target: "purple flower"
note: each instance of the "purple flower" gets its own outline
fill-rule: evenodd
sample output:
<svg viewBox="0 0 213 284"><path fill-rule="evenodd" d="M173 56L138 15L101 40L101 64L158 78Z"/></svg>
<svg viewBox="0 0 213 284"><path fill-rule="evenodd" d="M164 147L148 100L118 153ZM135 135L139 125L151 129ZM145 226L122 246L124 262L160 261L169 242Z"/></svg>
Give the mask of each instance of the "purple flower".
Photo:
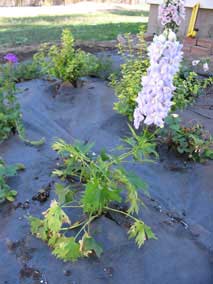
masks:
<svg viewBox="0 0 213 284"><path fill-rule="evenodd" d="M16 55L12 53L8 53L8 54L4 56L5 61L6 60L10 63L18 63L18 59Z"/></svg>

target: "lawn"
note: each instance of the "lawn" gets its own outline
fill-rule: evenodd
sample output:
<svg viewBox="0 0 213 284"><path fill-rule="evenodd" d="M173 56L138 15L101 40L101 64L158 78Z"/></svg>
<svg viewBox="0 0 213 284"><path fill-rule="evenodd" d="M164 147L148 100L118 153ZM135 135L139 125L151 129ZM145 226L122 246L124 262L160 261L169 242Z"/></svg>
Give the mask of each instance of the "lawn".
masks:
<svg viewBox="0 0 213 284"><path fill-rule="evenodd" d="M53 42L59 40L62 30L66 28L72 31L75 38L82 40L114 40L119 33L137 33L142 25L146 27L148 19L148 11L143 9L139 10L133 10L111 9L113 10L99 11L90 13L55 15L39 15L31 17L0 17L0 45L3 47L13 47L19 45L28 45L47 42Z"/></svg>

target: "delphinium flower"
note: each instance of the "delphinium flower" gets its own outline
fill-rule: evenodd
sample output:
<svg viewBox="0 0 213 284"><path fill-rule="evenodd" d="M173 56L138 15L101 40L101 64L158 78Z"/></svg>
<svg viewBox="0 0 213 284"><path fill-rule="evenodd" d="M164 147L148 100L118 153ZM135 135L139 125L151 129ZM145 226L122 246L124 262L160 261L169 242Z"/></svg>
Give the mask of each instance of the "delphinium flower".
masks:
<svg viewBox="0 0 213 284"><path fill-rule="evenodd" d="M142 85L143 87L136 100L137 104L138 104L134 112L134 125L137 130L142 120L147 125L153 124L160 127L163 127L164 121L170 110L172 103L171 99L175 88L173 84L173 80L174 76L179 69L183 54L181 50L183 46L177 40L174 32L170 30L165 30L164 33L158 36L155 36L152 43L148 49L148 54L150 61L150 66L147 71L147 75L142 78Z"/></svg>
<svg viewBox="0 0 213 284"><path fill-rule="evenodd" d="M210 60L206 59L202 59L200 60L193 60L192 62L192 66L196 66L199 65L197 64L202 65L203 71L205 72L209 71L209 67L208 62Z"/></svg>
<svg viewBox="0 0 213 284"><path fill-rule="evenodd" d="M200 60L193 60L192 62L192 66L197 66L200 62Z"/></svg>
<svg viewBox="0 0 213 284"><path fill-rule="evenodd" d="M203 69L206 73L209 69L209 67L207 62L206 61L203 65Z"/></svg>
<svg viewBox="0 0 213 284"><path fill-rule="evenodd" d="M165 0L164 3L159 6L159 14L158 16L161 23L161 24L167 28L174 29L172 30L177 30L177 29L181 22L184 18L185 17L185 13L184 0Z"/></svg>
<svg viewBox="0 0 213 284"><path fill-rule="evenodd" d="M160 127L164 127L164 120L167 116L171 108L173 92L175 88L173 84L174 75L178 72L183 55L182 48L182 44L177 40L175 31L176 33L180 24L185 15L184 0L165 0L163 4L159 6L159 17L161 22L164 27L164 32L158 36L155 36L152 43L148 49L148 54L150 62L150 66L147 71L147 75L143 77L141 81L142 85L142 90L140 91L136 100L137 106L134 112L134 125L137 130L139 127L141 122L144 122L147 126L153 124Z"/></svg>
<svg viewBox="0 0 213 284"><path fill-rule="evenodd" d="M12 53L8 53L8 54L4 56L4 59L8 61L10 63L14 63L12 64L17 63L18 63L18 59L16 55Z"/></svg>

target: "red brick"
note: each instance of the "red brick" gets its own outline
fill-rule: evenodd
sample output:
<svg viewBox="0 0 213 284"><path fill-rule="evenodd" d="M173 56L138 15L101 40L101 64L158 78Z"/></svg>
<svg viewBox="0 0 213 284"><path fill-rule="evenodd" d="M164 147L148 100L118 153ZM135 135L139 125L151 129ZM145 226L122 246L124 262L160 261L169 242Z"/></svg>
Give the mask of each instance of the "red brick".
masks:
<svg viewBox="0 0 213 284"><path fill-rule="evenodd" d="M197 43L197 39L195 38L189 37L185 37L183 41L183 44L186 45L196 45Z"/></svg>
<svg viewBox="0 0 213 284"><path fill-rule="evenodd" d="M192 55L203 56L207 56L211 55L211 49L198 46L193 46L191 49L191 53Z"/></svg>
<svg viewBox="0 0 213 284"><path fill-rule="evenodd" d="M144 37L145 41L152 41L154 36L152 34L146 33L145 32Z"/></svg>
<svg viewBox="0 0 213 284"><path fill-rule="evenodd" d="M191 51L191 46L189 45L184 45L183 48L183 52L188 53L192 52Z"/></svg>
<svg viewBox="0 0 213 284"><path fill-rule="evenodd" d="M198 39L197 44L199 46L207 48L212 48L213 46L213 39Z"/></svg>

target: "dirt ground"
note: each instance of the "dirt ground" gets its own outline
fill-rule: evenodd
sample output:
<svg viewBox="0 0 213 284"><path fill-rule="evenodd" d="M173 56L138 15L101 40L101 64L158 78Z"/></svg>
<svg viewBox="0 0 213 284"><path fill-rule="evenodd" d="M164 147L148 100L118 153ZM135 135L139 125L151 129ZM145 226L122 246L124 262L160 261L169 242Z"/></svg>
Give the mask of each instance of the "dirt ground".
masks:
<svg viewBox="0 0 213 284"><path fill-rule="evenodd" d="M9 184L18 191L17 200L12 204L0 204L0 284L36 284L40 283L57 284L157 284L213 284L213 177L213 161L209 161L204 164L186 163L178 158L171 152L162 149L160 160L153 164L135 165L131 164L129 168L137 173L149 184L150 198L144 198L146 206L138 213L153 230L157 236L158 240L147 241L141 249L137 248L133 241L129 241L123 224L124 220L117 221L118 216L114 215L109 218L103 216L93 224L96 233L95 238L104 246L104 253L99 260L95 257L81 260L75 263L65 263L55 258L46 244L31 235L27 216L32 215L41 217L41 213L48 208L50 202L54 197L54 179L51 175L52 170L56 167L56 154L51 150L51 146L56 137L60 137L71 143L74 139L95 142L95 152L103 148L110 149L120 144L120 138L128 134L127 120L113 111L113 104L116 99L113 91L106 82L99 79L85 78L83 87L76 89L65 89L59 96L53 96L53 83L39 79L18 84L22 91L18 96L22 108L25 127L30 139L46 138L46 144L39 148L30 147L21 142L17 136L13 136L8 140L0 145L0 153L8 163L22 163L26 165L26 170L10 180ZM211 89L205 96L201 97L197 103L181 114L185 121L195 119L201 122L213 133L213 93ZM33 198L41 188L48 190L50 196L46 202L41 203ZM76 213L70 211L69 215L74 218Z"/></svg>

